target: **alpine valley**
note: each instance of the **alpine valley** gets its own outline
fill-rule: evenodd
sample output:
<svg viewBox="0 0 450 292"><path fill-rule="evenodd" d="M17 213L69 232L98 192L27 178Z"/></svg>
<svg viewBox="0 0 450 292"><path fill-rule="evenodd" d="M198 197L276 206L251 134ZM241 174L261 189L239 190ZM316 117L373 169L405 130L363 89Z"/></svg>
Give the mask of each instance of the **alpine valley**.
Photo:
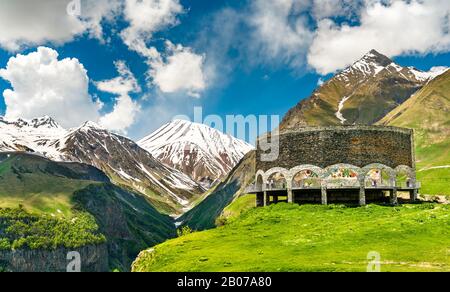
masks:
<svg viewBox="0 0 450 292"><path fill-rule="evenodd" d="M197 230L203 230L174 239L142 252L133 264L132 271L222 271L226 272L259 271L366 271L367 250L383 250L383 271L450 271L447 247L449 243L448 199L450 195L450 107L450 71L445 67L437 67L426 73L412 67L402 67L377 51L372 50L351 66L333 76L317 88L310 97L302 100L287 113L279 127L281 132L307 126L360 125L389 125L414 129L418 177L422 184L421 198L422 204L391 207L370 205L365 208L350 208L338 205L324 206L285 204L276 204L263 208L255 208L255 197L244 192L254 180L256 154L249 152L221 183L210 191L205 199L177 220L177 224Z"/></svg>
<svg viewBox="0 0 450 292"><path fill-rule="evenodd" d="M246 195L246 189L254 180L256 153L251 145L204 125L178 120L170 122L137 142L109 131L92 122L87 122L77 128L65 129L49 116L29 120L0 118L0 271L64 271L66 263L56 260L43 263L39 258L59 258L69 250L80 250L87 271L218 271L242 271L305 270L319 268L313 264L320 256L315 253L326 254L329 243L350 251L357 249L343 240L334 240L318 234L320 228L336 230L336 236L351 236L362 245L379 244L380 248L387 248L379 235L379 226L392 227L391 237L398 239L398 246L405 245L398 237L415 243L426 242L427 254L440 247L438 242L414 241L411 220L419 220L426 211L427 217L439 220L438 224L424 223L432 227L422 234L435 233L445 238L446 207L430 210L427 206L399 207L397 211L377 206L341 209L337 206L324 207L279 205L254 210L254 198ZM428 72L401 66L373 49L348 68L330 78L316 89L310 97L303 99L287 113L279 127L281 132L308 126L349 125L391 125L415 129L419 179L424 187L422 195L450 196L450 72L444 67L437 67ZM346 258L357 262L358 258L346 254L333 265L327 266L323 270L346 270ZM366 221L368 211L380 217L380 224ZM336 226L326 225L317 214L321 212ZM281 261L294 253L300 255L298 261ZM325 241L312 246L312 238ZM421 264L423 254L415 253ZM414 265L419 270L428 265ZM433 271L443 266L431 265ZM407 258L399 258L399 262L408 262ZM293 243L302 243L299 250ZM401 234L394 233L400 229L405 231Z"/></svg>

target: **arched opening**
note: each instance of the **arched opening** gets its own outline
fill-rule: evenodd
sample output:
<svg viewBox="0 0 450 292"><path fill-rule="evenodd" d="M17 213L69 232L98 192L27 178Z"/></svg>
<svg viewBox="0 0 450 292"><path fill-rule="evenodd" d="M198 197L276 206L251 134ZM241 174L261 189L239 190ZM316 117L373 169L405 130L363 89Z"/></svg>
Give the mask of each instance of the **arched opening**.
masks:
<svg viewBox="0 0 450 292"><path fill-rule="evenodd" d="M255 182L256 200L256 206L259 207L265 206L264 205L264 193L263 189L264 181L263 176L262 174L258 174Z"/></svg>
<svg viewBox="0 0 450 292"><path fill-rule="evenodd" d="M320 188L321 184L320 179L318 174L313 171L309 169L307 169L299 172L294 176L292 184L294 190L295 189L305 189L316 188Z"/></svg>
<svg viewBox="0 0 450 292"><path fill-rule="evenodd" d="M414 187L414 176L413 172L408 169L404 168L402 168L397 171L396 180L396 185L398 189L409 189Z"/></svg>
<svg viewBox="0 0 450 292"><path fill-rule="evenodd" d="M326 169L324 176L324 182L326 186L327 190L328 203L352 203L359 204L360 200L360 190L361 184L359 179L360 175L361 169L355 166L343 164L332 166Z"/></svg>
<svg viewBox="0 0 450 292"><path fill-rule="evenodd" d="M396 185L398 192L398 202L406 202L415 200L414 195L417 192L416 187L416 179L415 174L412 168L405 166L401 166L396 169Z"/></svg>
<svg viewBox="0 0 450 292"><path fill-rule="evenodd" d="M293 178L292 182L293 200L295 203L302 204L308 203L311 204L321 204L322 200L321 187L321 180L318 173L311 169L305 169L296 173Z"/></svg>
<svg viewBox="0 0 450 292"><path fill-rule="evenodd" d="M394 186L394 184L392 176L392 172L387 169L389 168L377 167L371 167L366 170L365 182L366 196L366 202L389 202Z"/></svg>
<svg viewBox="0 0 450 292"><path fill-rule="evenodd" d="M283 173L279 172L274 172L268 176L266 183L266 187L265 189L268 196L268 204L275 204L281 202L288 202L287 183L286 177Z"/></svg>
<svg viewBox="0 0 450 292"><path fill-rule="evenodd" d="M287 182L285 177L284 174L283 174L279 172L275 172L269 176L266 183L267 183L266 189L271 191L284 190L287 188Z"/></svg>

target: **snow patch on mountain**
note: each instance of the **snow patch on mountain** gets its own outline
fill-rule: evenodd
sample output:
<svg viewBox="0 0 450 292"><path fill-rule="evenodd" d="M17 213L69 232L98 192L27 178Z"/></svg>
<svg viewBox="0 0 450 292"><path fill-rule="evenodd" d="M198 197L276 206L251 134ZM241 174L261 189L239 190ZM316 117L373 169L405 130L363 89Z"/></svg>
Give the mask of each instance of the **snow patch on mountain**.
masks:
<svg viewBox="0 0 450 292"><path fill-rule="evenodd" d="M348 120L343 116L342 111L344 109L345 103L352 97L350 96L346 96L342 98L343 99L339 102L338 111L336 113L336 117L340 120L341 124L346 124L344 123Z"/></svg>
<svg viewBox="0 0 450 292"><path fill-rule="evenodd" d="M425 81L430 81L443 74L449 70L450 68L442 66L432 67L428 72L421 71L415 68L411 67L409 67L409 68L414 75L418 80Z"/></svg>
<svg viewBox="0 0 450 292"><path fill-rule="evenodd" d="M429 71L427 72L419 70L413 67L402 67L383 55L374 50L372 50L351 66L347 68L337 75L337 79L350 83L353 76L358 76L358 79L369 79L377 76L386 70L390 72L396 72L403 78L409 80L413 80L417 82L428 82L440 75L446 72L449 68L447 67L434 67Z"/></svg>

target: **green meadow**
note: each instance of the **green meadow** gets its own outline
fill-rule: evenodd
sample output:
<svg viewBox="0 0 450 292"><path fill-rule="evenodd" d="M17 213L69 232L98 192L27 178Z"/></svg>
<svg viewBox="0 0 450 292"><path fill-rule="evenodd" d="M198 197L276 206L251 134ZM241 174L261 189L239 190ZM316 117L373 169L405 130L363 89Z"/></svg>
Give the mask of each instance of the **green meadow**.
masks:
<svg viewBox="0 0 450 292"><path fill-rule="evenodd" d="M133 271L200 271L204 272L269 271L366 271L369 263L368 256L370 252L380 253L381 271L450 271L450 206L434 204L419 204L396 206L369 205L365 207L350 207L338 205L323 206L315 205L290 205L284 203L263 208L253 208L237 216L240 205L247 208L251 205L248 197L243 197L223 213L229 214L225 225L208 231L196 232L171 240L142 253L133 265Z"/></svg>

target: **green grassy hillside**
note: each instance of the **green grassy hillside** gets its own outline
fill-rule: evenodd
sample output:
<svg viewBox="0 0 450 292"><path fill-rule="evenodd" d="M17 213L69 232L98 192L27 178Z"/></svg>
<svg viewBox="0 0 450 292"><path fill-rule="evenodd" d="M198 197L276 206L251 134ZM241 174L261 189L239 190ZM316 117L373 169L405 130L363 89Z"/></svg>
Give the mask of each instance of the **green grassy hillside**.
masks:
<svg viewBox="0 0 450 292"><path fill-rule="evenodd" d="M22 209L28 213L30 218L40 218L38 222L43 222L48 225L62 226L83 214L90 214L95 220L100 235L106 237L111 268L118 268L125 271L130 269L131 263L140 251L148 247L162 242L177 235L172 218L161 214L143 197L130 191L111 184L107 176L97 169L83 164L54 162L36 155L13 153L0 154L0 208L10 208L14 211ZM53 230L49 226L48 238L39 239L39 242L55 242L54 237L63 245L65 241L60 240L60 234L52 235ZM0 225L0 235L8 230L9 225ZM27 230L32 229L32 225L27 226L19 225ZM0 222L4 222L5 218L0 215Z"/></svg>
<svg viewBox="0 0 450 292"><path fill-rule="evenodd" d="M249 210L256 207L255 195L251 195L247 194L238 198L225 208L220 216L216 221L216 225L221 226L233 221L240 217L244 213Z"/></svg>
<svg viewBox="0 0 450 292"><path fill-rule="evenodd" d="M133 266L134 271L277 271L366 271L368 253L374 251L380 253L381 271L450 271L450 206L433 204L406 205L397 207L372 205L362 208L354 208L339 206L305 206L291 205L283 203L264 208L256 208L249 211L233 222L217 229L190 234L164 243L140 254Z"/></svg>
<svg viewBox="0 0 450 292"><path fill-rule="evenodd" d="M450 195L450 70L432 81L421 90L399 107L386 116L380 123L381 124L415 129L416 155L418 173L418 177L422 182L423 186L422 193L436 195Z"/></svg>
<svg viewBox="0 0 450 292"><path fill-rule="evenodd" d="M50 214L61 217L65 216L70 218L72 211L73 204L71 201L72 196L75 191L85 188L89 185L104 182L109 182L109 179L101 172L95 168L80 164L56 163L38 156L24 154L4 153L0 155L0 208L16 208L20 205L24 207L27 211L37 214Z"/></svg>

